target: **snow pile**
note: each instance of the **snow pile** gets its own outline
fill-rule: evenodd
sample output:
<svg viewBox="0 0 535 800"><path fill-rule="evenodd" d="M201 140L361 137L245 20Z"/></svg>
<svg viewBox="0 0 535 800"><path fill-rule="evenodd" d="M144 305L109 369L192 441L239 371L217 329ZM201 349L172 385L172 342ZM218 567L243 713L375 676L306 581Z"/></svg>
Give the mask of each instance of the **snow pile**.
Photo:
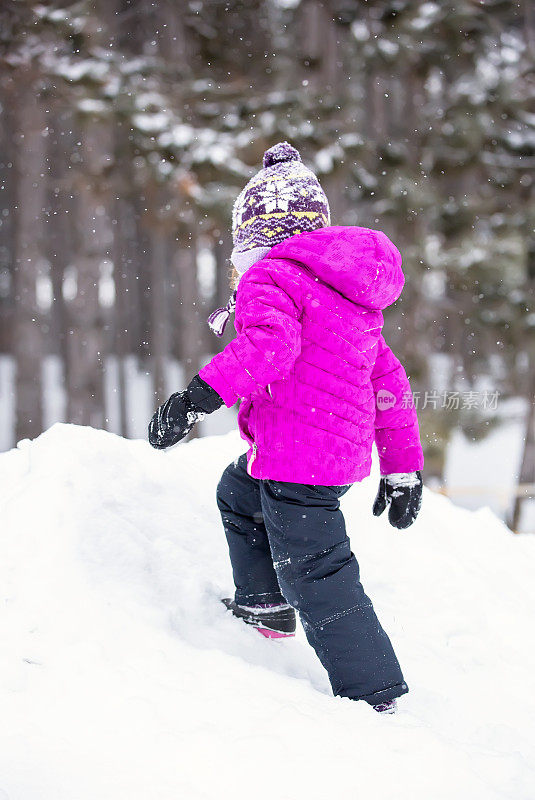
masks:
<svg viewBox="0 0 535 800"><path fill-rule="evenodd" d="M153 452L145 442L129 441L91 429L58 424L36 440L0 456L0 800L114 800L143 798L203 800L352 798L412 800L532 798L535 783L533 614L535 609L535 539L512 535L489 511L471 512L457 508L444 498L426 493L420 520L403 534L370 515L377 475L352 489L342 502L353 546L360 561L363 581L396 648L411 690L396 717L381 717L365 704L331 698L325 673L304 639L270 642L231 618L218 601L232 590L231 574L214 496L219 473L243 448L236 434L199 440L165 453Z"/></svg>

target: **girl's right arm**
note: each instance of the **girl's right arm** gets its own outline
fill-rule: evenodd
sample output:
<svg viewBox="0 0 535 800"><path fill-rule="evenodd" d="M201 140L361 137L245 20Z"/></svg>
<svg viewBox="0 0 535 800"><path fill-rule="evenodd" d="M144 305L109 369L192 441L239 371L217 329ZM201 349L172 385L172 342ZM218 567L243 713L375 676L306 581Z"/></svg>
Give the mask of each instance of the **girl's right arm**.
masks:
<svg viewBox="0 0 535 800"><path fill-rule="evenodd" d="M270 271L260 262L242 277L237 300L237 310L240 322L238 335L198 373L220 396L228 408L240 399L250 396L260 388L265 388L269 383L287 376L301 350L301 336L300 309L295 290L295 281L287 280L283 270L277 274L276 284Z"/></svg>

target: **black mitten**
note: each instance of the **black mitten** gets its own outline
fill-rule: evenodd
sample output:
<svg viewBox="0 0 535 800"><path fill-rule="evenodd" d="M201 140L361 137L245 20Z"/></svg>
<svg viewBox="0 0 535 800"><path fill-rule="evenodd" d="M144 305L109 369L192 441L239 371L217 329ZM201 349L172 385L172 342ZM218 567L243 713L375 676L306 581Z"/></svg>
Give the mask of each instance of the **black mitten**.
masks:
<svg viewBox="0 0 535 800"><path fill-rule="evenodd" d="M223 401L217 392L197 375L192 380L184 391L175 393L163 404L155 412L149 425L148 436L150 444L157 449L165 449L177 443L189 433L196 422L204 418L205 414L213 412L223 405Z"/></svg>
<svg viewBox="0 0 535 800"><path fill-rule="evenodd" d="M390 506L388 515L390 524L399 529L408 528L416 519L421 507L422 495L422 479L420 471L409 473L395 473L381 477L379 489L373 507L374 516L380 516L388 505Z"/></svg>

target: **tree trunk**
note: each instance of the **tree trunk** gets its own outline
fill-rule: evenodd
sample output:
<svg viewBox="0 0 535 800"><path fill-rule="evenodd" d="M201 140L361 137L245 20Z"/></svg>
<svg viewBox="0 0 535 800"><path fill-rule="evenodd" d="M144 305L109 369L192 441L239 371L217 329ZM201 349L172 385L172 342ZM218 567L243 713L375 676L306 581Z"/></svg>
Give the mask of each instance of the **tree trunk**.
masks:
<svg viewBox="0 0 535 800"><path fill-rule="evenodd" d="M71 142L66 132L72 124L72 116L61 113L54 117L52 135L49 148L50 168L50 183L49 200L50 214L47 226L47 256L50 266L53 302L50 315L50 337L53 352L59 355L64 366L67 360L66 338L67 318L63 293L63 284L65 272L71 262L74 244L72 225L74 214L70 184L65 165L70 153Z"/></svg>
<svg viewBox="0 0 535 800"><path fill-rule="evenodd" d="M181 314L180 339L181 359L184 365L186 376L192 377L200 370L202 336L200 332L200 326L201 322L199 313L198 300L196 253L195 242L192 237L188 242L181 240L177 248L174 259L175 268L178 275L179 283Z"/></svg>
<svg viewBox="0 0 535 800"><path fill-rule="evenodd" d="M13 352L16 362L16 439L37 437L43 430L41 365L43 351L39 309L37 302L37 282L42 266L42 231L46 176L46 140L43 134L46 124L43 106L28 76L22 76L19 81L15 117L16 206L15 211L15 273L14 277L15 311L13 335Z"/></svg>
<svg viewBox="0 0 535 800"><path fill-rule="evenodd" d="M170 343L169 318L167 300L167 264L168 252L166 235L161 229L155 228L152 233L150 258L151 262L151 284L149 288L150 294L151 318L152 318L150 347L152 366L154 405L156 407L167 399L166 376Z"/></svg>
<svg viewBox="0 0 535 800"><path fill-rule="evenodd" d="M152 319L150 301L150 287L151 283L150 266L150 252L151 246L147 215L144 209L144 205L147 201L145 195L136 198L136 205L135 212L137 232L137 250L131 276L135 285L133 289L134 297L135 315L134 319L136 336L135 347L138 357L146 361L150 356L151 325Z"/></svg>
<svg viewBox="0 0 535 800"><path fill-rule="evenodd" d="M344 45L346 37L345 28L337 24L329 5L319 0L308 0L300 4L297 17L301 31L298 46L303 76L308 82L308 89L310 93L323 97L328 105L337 101L343 88L344 68Z"/></svg>
<svg viewBox="0 0 535 800"><path fill-rule="evenodd" d="M205 321L201 319L199 313L199 300L197 278L196 243L192 236L188 239L186 234L179 240L173 261L175 273L178 277L180 300L180 325L179 330L180 356L184 369L186 383L201 369L202 346L202 334L199 326ZM195 438L198 434L196 425L189 438Z"/></svg>
<svg viewBox="0 0 535 800"><path fill-rule="evenodd" d="M532 370L531 390L528 400L529 404L526 425L523 454L519 478L519 487L533 485L535 482L535 382ZM523 504L530 495L529 490L523 491L520 487L519 492L515 498L510 523L510 527L514 532L518 532L518 528L521 521L521 514Z"/></svg>
<svg viewBox="0 0 535 800"><path fill-rule="evenodd" d="M0 291L0 353L10 353L12 349L13 303L13 284L15 256L15 246L13 210L16 204L15 195L15 177L13 164L15 160L15 123L13 111L10 107L8 91L3 91L3 87L0 81L0 185L1 189L0 198L0 276L1 280Z"/></svg>
<svg viewBox="0 0 535 800"><path fill-rule="evenodd" d="M69 305L70 326L67 345L68 361L67 377L68 393L68 419L74 423L102 428L105 421L103 383L103 351L104 343L99 298L100 267L107 254L107 233L103 198L98 188L107 153L104 131L98 121L88 121L81 135L83 172L79 177L78 192L76 208L78 243L76 263L77 281L76 295Z"/></svg>
<svg viewBox="0 0 535 800"><path fill-rule="evenodd" d="M130 351L130 340L129 329L130 321L129 306L131 298L129 290L129 271L131 266L129 242L135 241L135 222L131 217L129 204L118 194L115 199L115 211L113 233L113 255L115 295L114 318L114 347L117 360L118 392L120 418L119 429L122 437L128 437L127 387L126 372L126 359Z"/></svg>

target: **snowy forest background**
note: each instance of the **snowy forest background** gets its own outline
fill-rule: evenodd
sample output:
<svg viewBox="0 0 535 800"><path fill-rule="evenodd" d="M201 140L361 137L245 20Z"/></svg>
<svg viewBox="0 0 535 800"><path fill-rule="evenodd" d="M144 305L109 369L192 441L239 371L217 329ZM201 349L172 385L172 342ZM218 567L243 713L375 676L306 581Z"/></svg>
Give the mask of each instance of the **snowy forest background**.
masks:
<svg viewBox="0 0 535 800"><path fill-rule="evenodd" d="M0 1L0 451L60 420L106 429L131 437L143 437L153 408L195 374L209 355L227 342L213 337L204 321L211 310L227 301L230 212L234 197L260 163L263 151L278 140L289 139L316 171L330 199L333 224L356 224L383 229L401 249L407 281L403 296L387 314L386 338L407 368L419 404L428 478L448 483L448 451L460 431L469 442L492 441L492 453L513 425L517 442L511 475L520 487L506 498L511 527L521 529L522 501L532 494L535 477L534 397L535 393L535 58L535 11L531 1L461 0L454 5L414 0L175 0L81 0L77 2ZM496 493L505 479L499 464L487 481L481 451L468 482ZM233 426L231 412L205 423L200 433Z"/></svg>

